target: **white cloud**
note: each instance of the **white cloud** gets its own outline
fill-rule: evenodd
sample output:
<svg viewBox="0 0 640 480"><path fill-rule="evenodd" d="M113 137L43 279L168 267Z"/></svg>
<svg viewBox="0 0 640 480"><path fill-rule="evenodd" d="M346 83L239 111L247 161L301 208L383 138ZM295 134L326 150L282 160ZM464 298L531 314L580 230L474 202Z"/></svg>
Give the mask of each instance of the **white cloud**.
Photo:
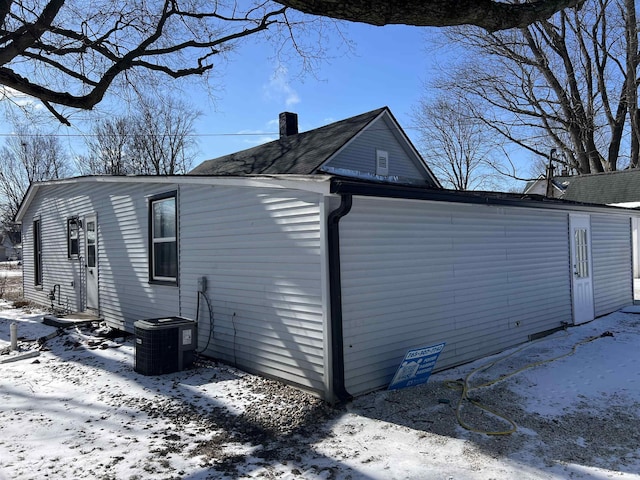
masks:
<svg viewBox="0 0 640 480"><path fill-rule="evenodd" d="M279 136L271 134L272 128L268 128L267 130L242 130L236 133L247 137L243 141L243 143L248 144L252 146L258 145L270 142L277 139ZM268 122L268 125L272 124L272 122Z"/></svg>
<svg viewBox="0 0 640 480"><path fill-rule="evenodd" d="M269 136L265 135L247 140L244 142L254 145L258 145L271 142L277 139L279 137Z"/></svg>
<svg viewBox="0 0 640 480"><path fill-rule="evenodd" d="M30 106L38 108L41 108L41 104L32 97L7 86L0 85L0 99L4 99L9 100L19 106L23 107Z"/></svg>
<svg viewBox="0 0 640 480"><path fill-rule="evenodd" d="M266 100L283 102L286 107L290 108L301 102L300 95L290 86L288 78L288 69L284 66L279 66L269 82L263 87Z"/></svg>

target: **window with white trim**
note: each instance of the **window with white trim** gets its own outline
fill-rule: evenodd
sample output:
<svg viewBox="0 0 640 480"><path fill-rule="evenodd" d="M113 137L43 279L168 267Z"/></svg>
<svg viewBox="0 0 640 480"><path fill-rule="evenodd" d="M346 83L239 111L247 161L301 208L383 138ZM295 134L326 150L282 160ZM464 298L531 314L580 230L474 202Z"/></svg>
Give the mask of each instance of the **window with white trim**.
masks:
<svg viewBox="0 0 640 480"><path fill-rule="evenodd" d="M576 228L574 231L575 255L575 264L574 273L577 278L589 278L589 259L588 252L587 229L581 228Z"/></svg>
<svg viewBox="0 0 640 480"><path fill-rule="evenodd" d="M67 219L67 236L68 258L79 258L79 221L78 217L72 217Z"/></svg>
<svg viewBox="0 0 640 480"><path fill-rule="evenodd" d="M42 234L41 221L39 218L34 220L33 225L33 243L34 265L34 286L41 287L43 283L42 240Z"/></svg>
<svg viewBox="0 0 640 480"><path fill-rule="evenodd" d="M151 197L149 204L150 262L150 281L156 283L177 284L178 261L177 254L177 222L176 191Z"/></svg>

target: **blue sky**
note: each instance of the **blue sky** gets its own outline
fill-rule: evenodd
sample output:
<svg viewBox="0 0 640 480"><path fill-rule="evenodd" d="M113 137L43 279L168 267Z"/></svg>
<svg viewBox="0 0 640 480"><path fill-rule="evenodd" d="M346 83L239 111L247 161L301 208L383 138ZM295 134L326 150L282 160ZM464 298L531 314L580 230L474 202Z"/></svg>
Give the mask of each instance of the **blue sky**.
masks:
<svg viewBox="0 0 640 480"><path fill-rule="evenodd" d="M216 69L210 83L210 92L201 81L181 82L173 95L185 95L185 100L203 113L196 125L200 150L196 162L237 151L276 138L278 113L285 111L298 113L301 132L387 105L413 140L417 137L415 130L411 130L410 111L423 94L423 84L429 77L434 59L425 51L426 35L438 35L438 30L403 26L374 27L362 24L342 23L343 30L354 45L352 50L346 54L343 42L336 41L326 46L326 60L319 62L313 72L302 75L299 62L294 57L290 64L279 64L274 57L274 47L262 39L250 38L240 40L236 51ZM56 131L74 153L82 153L83 147L82 135L90 132L91 126L84 118L126 114L124 109L107 100L101 103L92 114L76 111L71 113L72 128L64 127L47 114L41 125L43 129ZM44 107L28 98L17 96L12 99L17 103L35 105L37 110L44 113ZM0 135L12 134L12 124L9 119L0 128ZM20 118L18 111L13 109L13 114Z"/></svg>
<svg viewBox="0 0 640 480"><path fill-rule="evenodd" d="M343 43L336 41L326 46L327 59L319 63L313 73L302 75L299 62L279 63L274 57L274 47L258 38L241 39L236 50L214 73L208 92L202 82L181 83L175 94L184 95L186 101L202 112L195 127L199 148L193 167L205 160L248 148L277 138L279 112L290 111L298 114L300 131L304 131L387 105L417 147L419 132L413 128L412 109L426 93L425 86L439 74L440 66L455 61L456 51L445 43L441 29L400 26L377 27L353 23L343 23L342 27L348 39L353 42L353 49L346 53ZM82 154L84 149L83 135L91 132L90 124L82 121L88 114L75 112L72 116L73 128L69 129L51 121L73 154ZM106 102L96 109L104 114L126 114ZM0 134L11 133L11 125L8 121L0 130Z"/></svg>
<svg viewBox="0 0 640 480"><path fill-rule="evenodd" d="M214 108L208 106L202 95L199 105L205 114L198 121L197 128L200 138L201 159L212 158L256 145L258 143L276 138L278 114L284 110L298 113L300 130L304 131L383 106L388 106L411 137L416 138L416 132L411 130L411 110L423 94L423 83L429 78L431 62L425 50L425 29L402 26L375 27L351 23L346 30L355 47L351 53L323 62L314 75L299 76L298 66L279 65L270 56L272 51L268 46L250 45L241 46L224 70L224 76L219 79L223 88L215 92L218 98ZM215 134L249 133L254 135L224 136ZM329 56L340 52L328 51ZM198 104L198 99L193 97L192 102Z"/></svg>

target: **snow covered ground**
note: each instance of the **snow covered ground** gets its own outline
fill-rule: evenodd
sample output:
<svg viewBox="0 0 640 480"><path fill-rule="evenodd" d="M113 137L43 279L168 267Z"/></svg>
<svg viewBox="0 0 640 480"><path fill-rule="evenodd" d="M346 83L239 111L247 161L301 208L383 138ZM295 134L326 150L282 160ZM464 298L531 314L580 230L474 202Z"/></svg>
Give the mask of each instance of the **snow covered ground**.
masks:
<svg viewBox="0 0 640 480"><path fill-rule="evenodd" d="M198 362L194 368L178 373L148 378L133 371L134 348L132 338L103 338L104 329L95 326L70 328L45 342L42 351L34 340L56 332L55 328L42 324L43 311L15 308L0 300L0 351L9 345L10 323L18 324L20 353L38 351L40 356L13 361L19 353L0 354L0 388L0 479L230 479L234 478L377 479L640 479L640 314L618 312L499 355L433 375L426 385L395 392L381 391L360 397L344 407L334 409L295 389L209 361ZM478 369L471 379L468 397L514 421L518 431L508 435L488 435L461 428L455 416L460 392L446 387L445 381L462 379ZM459 418L475 431L506 430L511 426L465 400ZM485 389L472 387L510 375ZM535 362L545 363L511 375ZM479 368L505 358L485 370Z"/></svg>

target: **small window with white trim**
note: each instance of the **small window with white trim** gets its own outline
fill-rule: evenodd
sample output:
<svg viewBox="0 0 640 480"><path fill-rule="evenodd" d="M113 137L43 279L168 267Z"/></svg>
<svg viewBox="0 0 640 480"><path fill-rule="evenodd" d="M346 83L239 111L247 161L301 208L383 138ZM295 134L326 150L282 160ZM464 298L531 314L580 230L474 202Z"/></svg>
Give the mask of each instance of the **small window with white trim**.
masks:
<svg viewBox="0 0 640 480"><path fill-rule="evenodd" d="M151 197L149 203L149 231L150 243L149 247L150 253L149 263L150 282L177 285L178 260L177 251L177 224L176 191Z"/></svg>
<svg viewBox="0 0 640 480"><path fill-rule="evenodd" d="M376 175L383 176L387 176L389 173L389 157L387 151L376 149Z"/></svg>
<svg viewBox="0 0 640 480"><path fill-rule="evenodd" d="M77 259L79 256L79 226L80 220L76 217L72 217L67 219L67 236L68 258L73 259Z"/></svg>
<svg viewBox="0 0 640 480"><path fill-rule="evenodd" d="M34 265L34 285L37 287L42 287L43 283L43 271L42 238L42 227L40 217L33 220L33 243Z"/></svg>

